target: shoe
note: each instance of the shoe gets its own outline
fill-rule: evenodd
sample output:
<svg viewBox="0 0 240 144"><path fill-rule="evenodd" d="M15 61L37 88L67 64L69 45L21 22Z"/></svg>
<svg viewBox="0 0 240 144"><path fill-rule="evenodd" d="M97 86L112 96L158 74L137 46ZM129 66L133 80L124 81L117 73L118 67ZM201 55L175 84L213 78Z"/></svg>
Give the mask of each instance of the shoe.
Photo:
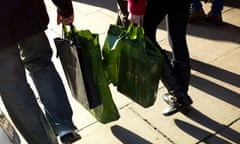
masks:
<svg viewBox="0 0 240 144"><path fill-rule="evenodd" d="M177 97L172 94L170 94L168 93L163 96L163 100L169 105L166 109L164 109L162 113L163 113L164 116L169 116L174 114L178 112L182 112L182 113L186 114L188 113L190 109L189 110L189 106L193 103L190 97L187 95L179 92L177 96L179 97Z"/></svg>
<svg viewBox="0 0 240 144"><path fill-rule="evenodd" d="M213 14L211 13L213 12L209 12L207 16L205 18L206 21L210 23L212 23L216 25L222 25L223 23L222 16L220 15L221 16L217 16Z"/></svg>
<svg viewBox="0 0 240 144"><path fill-rule="evenodd" d="M204 21L205 15L204 11L202 8L199 10L192 10L191 8L189 18L189 23L193 23L197 22Z"/></svg>
<svg viewBox="0 0 240 144"><path fill-rule="evenodd" d="M64 144L70 144L80 139L81 139L81 137L77 132L73 131L71 132L66 134L60 137L61 142Z"/></svg>

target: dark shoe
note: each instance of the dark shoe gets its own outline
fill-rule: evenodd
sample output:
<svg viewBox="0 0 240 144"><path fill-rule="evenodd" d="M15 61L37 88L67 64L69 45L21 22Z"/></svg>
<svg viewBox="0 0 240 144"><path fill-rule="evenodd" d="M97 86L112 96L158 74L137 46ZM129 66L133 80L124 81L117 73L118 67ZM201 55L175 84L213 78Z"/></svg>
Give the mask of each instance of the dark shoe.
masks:
<svg viewBox="0 0 240 144"><path fill-rule="evenodd" d="M197 22L204 21L205 15L204 10L202 9L198 10L190 10L189 21L189 23L193 23Z"/></svg>
<svg viewBox="0 0 240 144"><path fill-rule="evenodd" d="M175 71L167 56L165 51L163 50L162 49L164 56L162 72L162 79L161 79L164 85L167 89L169 92L169 96L170 94L175 97L170 98L167 101L171 107L170 109L164 111L163 114L166 115L170 115L175 113L181 109L183 103L185 105L189 105L193 102L192 101L188 95L183 92L183 88L180 84Z"/></svg>
<svg viewBox="0 0 240 144"><path fill-rule="evenodd" d="M175 94L176 96L172 95L174 94L169 94L169 93L164 95L163 98L163 99L169 106L165 109L164 109L162 113L163 113L164 116L169 116L174 114L178 112L181 112L185 114L187 113L189 109L187 108L193 103L191 99L188 95L187 95L183 93L179 92L177 93L179 94Z"/></svg>
<svg viewBox="0 0 240 144"><path fill-rule="evenodd" d="M222 25L223 23L222 16L219 16L213 15L210 11L207 16L205 18L206 21L210 23L212 23L216 25Z"/></svg>
<svg viewBox="0 0 240 144"><path fill-rule="evenodd" d="M73 132L68 133L60 137L61 142L64 144L70 144L80 139L81 139L81 137L77 132L73 131Z"/></svg>

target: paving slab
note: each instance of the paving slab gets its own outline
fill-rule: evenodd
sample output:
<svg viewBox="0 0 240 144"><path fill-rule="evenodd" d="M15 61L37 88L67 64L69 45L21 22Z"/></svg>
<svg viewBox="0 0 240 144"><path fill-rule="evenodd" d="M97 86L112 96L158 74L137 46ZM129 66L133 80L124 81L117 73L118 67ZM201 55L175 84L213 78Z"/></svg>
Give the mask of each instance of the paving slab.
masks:
<svg viewBox="0 0 240 144"><path fill-rule="evenodd" d="M240 136L239 131L240 131L239 127L240 123L239 119L237 120L231 124L230 125L229 127L226 127L220 130L216 133L215 134L210 136L204 140L202 141L205 141L199 144L201 144L205 143L214 144L239 144L240 140Z"/></svg>
<svg viewBox="0 0 240 144"><path fill-rule="evenodd" d="M76 142L76 144L93 144L97 142L100 144L119 144L123 143L128 144L157 144L159 143L170 144L166 139L166 138L160 135L159 134L156 130L145 122L145 120L140 117L133 111L132 111L130 107L124 107L126 108L120 110L121 117L118 121L109 123L104 125L97 123L86 128L79 131L81 132L79 132L83 137L82 141Z"/></svg>
<svg viewBox="0 0 240 144"><path fill-rule="evenodd" d="M226 73L231 73L234 78L234 74L236 79L237 80L239 81L240 73L240 67L236 65L240 64L239 63L240 57L240 45L239 43L238 47L235 48L231 53L227 53L223 56L221 57L212 64L215 65L217 67L221 68L221 69L226 71ZM238 87L239 89L240 85L240 84L236 82L235 84L232 84ZM238 77L238 79L236 78Z"/></svg>
<svg viewBox="0 0 240 144"><path fill-rule="evenodd" d="M234 120L238 118L240 113L239 108L227 103L204 92L198 90L192 87L191 86L189 94L192 96L194 103L192 106L192 110L188 116L183 115L180 113L170 117L166 117L162 116L161 112L166 105L164 102L162 102L161 96L156 104L152 107L148 109L143 109L135 104L133 107L134 111L140 115L150 123L156 127L161 133L167 136L173 143L180 144L184 141L185 144L191 144L196 143L202 139L203 139L209 135L212 134L226 126ZM167 91L163 89L158 92L162 94Z"/></svg>

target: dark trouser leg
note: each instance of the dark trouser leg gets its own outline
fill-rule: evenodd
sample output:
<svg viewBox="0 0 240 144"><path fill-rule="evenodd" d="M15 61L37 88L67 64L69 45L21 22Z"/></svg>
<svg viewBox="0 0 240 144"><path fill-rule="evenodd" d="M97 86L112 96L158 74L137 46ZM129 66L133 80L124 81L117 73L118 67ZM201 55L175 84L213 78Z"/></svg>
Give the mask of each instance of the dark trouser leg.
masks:
<svg viewBox="0 0 240 144"><path fill-rule="evenodd" d="M188 92L189 83L190 79L190 63L188 62L181 62L173 61L173 65L174 69L175 72L179 82L183 91L186 93Z"/></svg>
<svg viewBox="0 0 240 144"><path fill-rule="evenodd" d="M76 129L72 122L72 110L70 105L68 99L64 86L51 60L52 55L52 51L45 33L41 33L37 34L20 43L22 55L22 59L31 76L33 80L45 109L46 115L54 130L57 135L62 131L70 131Z"/></svg>
<svg viewBox="0 0 240 144"><path fill-rule="evenodd" d="M187 110L188 106L192 104L192 100L191 99L188 95L187 92L189 80L189 69L181 69L180 65L178 65L173 68L169 60L165 58L163 67L162 72L162 81L168 90L168 93L163 96L163 100L170 106L163 110L163 114L166 116L167 116L171 115L179 111L186 112L187 112ZM175 70L178 69L177 71Z"/></svg>
<svg viewBox="0 0 240 144"><path fill-rule="evenodd" d="M117 24L125 27L128 27L129 23L128 18L128 4L127 0L117 0L118 11Z"/></svg>
<svg viewBox="0 0 240 144"><path fill-rule="evenodd" d="M180 87L180 91L185 94L180 94L180 96L172 94L176 97L177 101L176 105L181 102L182 106L187 106L193 103L191 99L187 94L189 83L190 76L189 53L186 41L186 31L189 14L189 9L191 1L190 0L179 4L178 6L172 8L168 14L167 19L167 25L169 40L169 44L171 45L173 52L173 66L174 72L176 76L177 81ZM167 103L171 103L172 95L166 95L165 94L164 99ZM170 112L175 109L175 105L170 104L170 108L168 110Z"/></svg>
<svg viewBox="0 0 240 144"><path fill-rule="evenodd" d="M187 70L183 72L182 68L179 71L179 73L175 71L175 67L174 69L166 55L165 53L163 66L162 73L162 81L164 85L168 90L169 94L168 94L164 96L169 96L171 95L177 98L176 99L175 101L172 101L169 100L168 104L173 105L174 105L174 102L176 102L184 105L188 105L192 104L192 100L190 98L187 94L186 90L188 87L188 82L190 82L185 80L185 79L182 81L181 82L179 77L178 77L180 73L183 74L184 74L182 78L181 79L185 78L189 78L189 75L185 75L187 73L184 72L190 72ZM183 87L182 83L185 83L185 90ZM164 100L172 99L173 98L168 98Z"/></svg>
<svg viewBox="0 0 240 144"><path fill-rule="evenodd" d="M46 119L37 102L34 93L29 85L26 80L25 74L25 70L23 64L20 59L20 53L19 55L18 45L13 46L5 49L0 49L0 92L3 101L12 120L22 135L26 140L30 144L58 144L57 140L52 128Z"/></svg>
<svg viewBox="0 0 240 144"><path fill-rule="evenodd" d="M170 9L170 3L165 3L166 5L157 0L152 0L147 3L146 11L143 22L144 29L147 36L158 46L158 44L156 41L156 31L157 27L167 14L168 16L167 22L168 22L169 41L173 49L173 55L174 59L182 61L189 60L189 56L185 38L187 21L188 17L190 2L187 7L184 3L180 9L188 10L183 12L179 11L178 5L172 9ZM164 96L164 100L170 105L163 113L165 115L170 115L175 113L179 111L184 107L192 104L192 101L185 91L182 90L182 87L177 76L176 72L170 62L167 56L163 50L164 56L165 54L164 61L162 72L162 81L164 85L168 90L168 94ZM180 7L182 2L179 1ZM177 17L181 15L183 17ZM160 45L159 48L161 50Z"/></svg>

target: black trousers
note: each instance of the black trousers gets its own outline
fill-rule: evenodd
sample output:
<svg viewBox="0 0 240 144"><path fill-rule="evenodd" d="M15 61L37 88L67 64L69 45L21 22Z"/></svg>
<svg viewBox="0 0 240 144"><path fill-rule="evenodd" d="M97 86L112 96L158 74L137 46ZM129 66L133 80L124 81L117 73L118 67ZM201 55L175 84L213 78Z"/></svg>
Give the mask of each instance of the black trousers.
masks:
<svg viewBox="0 0 240 144"><path fill-rule="evenodd" d="M168 37L173 53L173 57L175 61L184 62L189 61L189 53L186 40L186 30L188 22L189 13L191 0L180 1L176 1L172 2L171 1L153 0L148 0L144 17L143 21L143 25L146 35L154 42L158 45L157 41L156 40L156 31L159 24L166 18L167 27L168 33Z"/></svg>

